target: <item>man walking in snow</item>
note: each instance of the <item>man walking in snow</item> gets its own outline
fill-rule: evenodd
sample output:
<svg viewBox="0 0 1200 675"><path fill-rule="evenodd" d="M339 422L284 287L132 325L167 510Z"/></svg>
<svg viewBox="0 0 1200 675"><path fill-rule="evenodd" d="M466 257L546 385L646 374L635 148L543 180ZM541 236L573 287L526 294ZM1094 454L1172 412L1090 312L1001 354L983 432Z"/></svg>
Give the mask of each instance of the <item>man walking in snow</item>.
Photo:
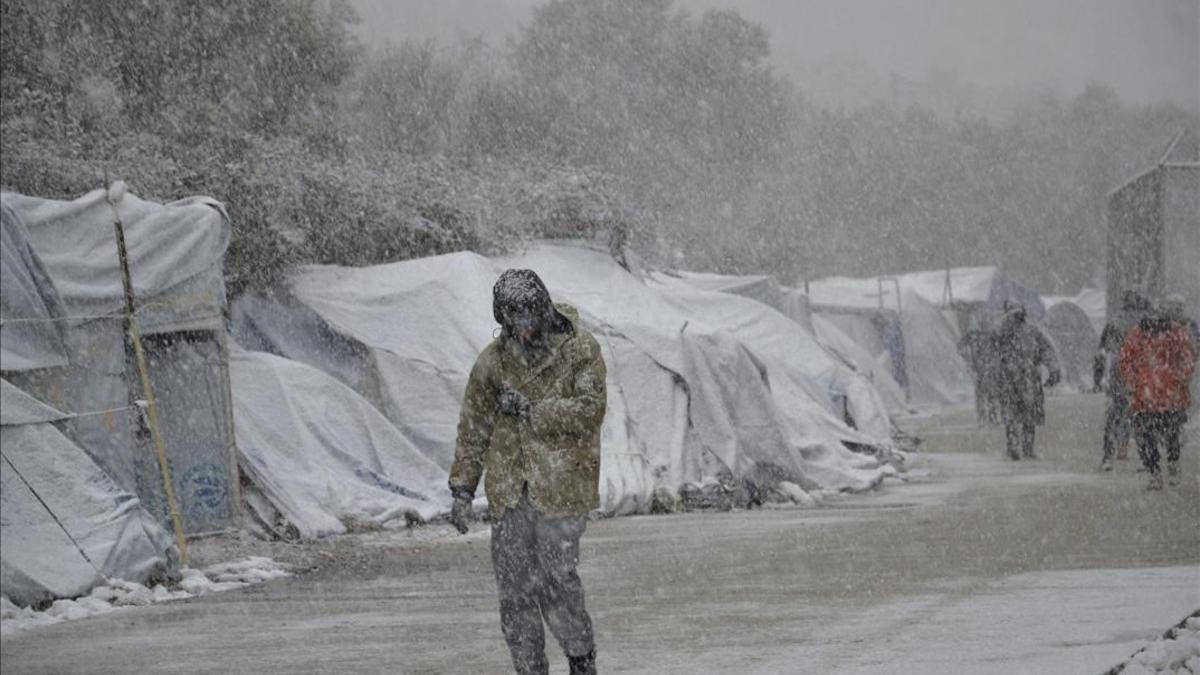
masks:
<svg viewBox="0 0 1200 675"><path fill-rule="evenodd" d="M464 534L472 500L482 475L492 523L491 550L500 599L501 625L517 674L547 673L543 619L567 655L572 675L596 673L594 636L576 566L588 512L599 507L600 432L606 409L606 369L598 342L579 325L574 307L553 304L545 285L532 270L509 270L504 271L493 288L493 311L502 333L481 352L470 374L460 416L456 450L449 483L454 500L450 521Z"/></svg>
<svg viewBox="0 0 1200 675"><path fill-rule="evenodd" d="M1122 344L1120 356L1120 373L1130 393L1130 402L1140 458L1150 475L1148 488L1152 490L1162 489L1163 483L1159 465L1160 455L1159 446L1166 446L1168 478L1173 485L1178 482L1178 463L1181 451L1181 429L1187 418L1187 411L1190 405L1190 385L1196 362L1196 348L1186 326L1173 320L1164 311L1156 311L1143 318L1139 325L1130 331Z"/></svg>
<svg viewBox="0 0 1200 675"><path fill-rule="evenodd" d="M1120 311L1103 329L1093 367L1093 377L1096 390L1105 390L1108 397L1103 443L1101 470L1112 471L1112 459L1124 460L1131 433L1132 414L1129 407L1129 397L1118 371L1118 358L1122 343L1129 330L1138 325L1140 318L1149 310L1149 303L1135 291L1128 290L1123 294Z"/></svg>
<svg viewBox="0 0 1200 675"><path fill-rule="evenodd" d="M1043 424L1045 419L1043 382L1041 371L1043 367L1049 372L1044 386L1051 387L1060 381L1061 375L1053 348L1047 337L1038 329L1026 322L1026 309L1019 304L1007 309L996 339L998 354L998 386L1002 417L1005 425L1008 456L1012 459L1035 458L1034 449L1035 426Z"/></svg>
<svg viewBox="0 0 1200 675"><path fill-rule="evenodd" d="M959 354L963 357L973 375L977 423L979 427L997 423L997 408L994 394L995 384L995 350L993 333L981 318L976 325L968 330L958 345Z"/></svg>

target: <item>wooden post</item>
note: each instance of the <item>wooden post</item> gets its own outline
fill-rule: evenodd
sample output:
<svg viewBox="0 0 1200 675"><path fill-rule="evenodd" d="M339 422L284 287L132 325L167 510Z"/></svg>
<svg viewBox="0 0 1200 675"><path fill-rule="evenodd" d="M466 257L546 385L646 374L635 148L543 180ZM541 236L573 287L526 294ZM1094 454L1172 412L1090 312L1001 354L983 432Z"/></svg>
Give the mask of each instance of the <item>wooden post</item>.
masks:
<svg viewBox="0 0 1200 675"><path fill-rule="evenodd" d="M186 566L188 562L187 546L181 517L175 492L165 444L159 423L157 404L149 374L147 363L135 315L135 305L123 226L115 203L110 196L111 186L106 182L106 198L114 212L114 225L124 296L126 333L133 347L140 378L147 406L147 417L163 482L177 545L180 551L181 565Z"/></svg>

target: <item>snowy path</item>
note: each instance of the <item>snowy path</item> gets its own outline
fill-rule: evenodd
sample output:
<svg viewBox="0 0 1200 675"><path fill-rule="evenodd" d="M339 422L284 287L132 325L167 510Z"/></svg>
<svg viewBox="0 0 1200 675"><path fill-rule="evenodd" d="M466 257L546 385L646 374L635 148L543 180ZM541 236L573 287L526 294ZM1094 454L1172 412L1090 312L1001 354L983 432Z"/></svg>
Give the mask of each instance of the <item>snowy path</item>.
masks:
<svg viewBox="0 0 1200 675"><path fill-rule="evenodd" d="M835 499L822 508L627 518L592 523L585 537L582 573L597 626L602 672L1099 673L1200 606L1200 438L1193 437L1184 455L1185 485L1162 493L1147 493L1132 461L1110 475L1095 474L1101 398L1052 399L1049 428L1038 439L1044 460L1016 463L1001 460L999 431L980 432L962 411L905 423L929 439L908 484L889 482L877 493ZM5 672L382 672L425 673L506 672L508 658L501 641L485 531L463 538L443 536L432 527L413 536L402 532L343 538L331 549L330 562L314 573L251 588L49 627L5 638L0 646ZM561 656L552 653L553 672L566 672Z"/></svg>

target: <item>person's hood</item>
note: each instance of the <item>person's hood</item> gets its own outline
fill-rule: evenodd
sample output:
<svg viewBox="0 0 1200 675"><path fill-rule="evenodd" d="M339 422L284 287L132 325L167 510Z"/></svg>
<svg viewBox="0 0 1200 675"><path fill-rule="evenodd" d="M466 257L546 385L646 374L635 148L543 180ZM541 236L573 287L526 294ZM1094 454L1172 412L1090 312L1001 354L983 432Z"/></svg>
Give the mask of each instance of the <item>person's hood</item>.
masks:
<svg viewBox="0 0 1200 675"><path fill-rule="evenodd" d="M493 311L495 320L504 327L504 306L522 306L533 307L546 323L546 328L553 333L564 333L573 331L574 323L558 309L544 283L532 269L508 269L503 272L493 288Z"/></svg>

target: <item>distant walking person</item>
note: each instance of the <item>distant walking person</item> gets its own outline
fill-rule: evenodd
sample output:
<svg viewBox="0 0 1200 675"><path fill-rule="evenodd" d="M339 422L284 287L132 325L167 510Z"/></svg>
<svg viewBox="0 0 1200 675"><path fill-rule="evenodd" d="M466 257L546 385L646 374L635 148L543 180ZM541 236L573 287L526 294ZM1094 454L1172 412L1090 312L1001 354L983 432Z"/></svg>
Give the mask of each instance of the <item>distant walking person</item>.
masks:
<svg viewBox="0 0 1200 675"><path fill-rule="evenodd" d="M1103 390L1107 393L1108 401L1106 412L1101 470L1111 472L1114 455L1117 460L1125 460L1131 434L1132 414L1129 405L1129 397L1119 372L1118 361L1122 344L1129 331L1136 326L1149 309L1149 302L1135 291L1129 290L1124 293L1120 310L1102 331L1093 369L1093 381L1097 391Z"/></svg>
<svg viewBox="0 0 1200 675"><path fill-rule="evenodd" d="M568 305L555 305L542 281L532 270L504 271L493 288L493 311L502 333L481 352L470 374L460 416L456 449L449 482L454 501L450 521L465 535L472 498L485 471L485 487L492 523L491 553L499 591L501 626L517 674L547 674L543 619L568 657L571 675L596 673L593 627L585 607L582 582L576 571L580 539L586 527L588 512L599 505L600 432L606 409L606 370L598 342L578 324L576 311Z"/></svg>
<svg viewBox="0 0 1200 675"><path fill-rule="evenodd" d="M1163 489L1163 480L1160 469L1160 446L1166 447L1168 479L1172 484L1178 483L1178 463L1181 452L1181 429L1187 418L1187 410L1190 405L1190 384L1196 362L1196 346L1185 325L1174 321L1163 311L1154 311L1129 332L1122 345L1119 364L1121 376L1130 394L1130 402L1140 458L1150 475L1148 489L1155 490Z"/></svg>
<svg viewBox="0 0 1200 675"><path fill-rule="evenodd" d="M958 352L965 360L972 373L973 379L977 422L980 427L997 424L999 415L995 393L996 375L995 370L996 352L994 335L982 321L968 330L958 344Z"/></svg>
<svg viewBox="0 0 1200 675"><path fill-rule="evenodd" d="M1053 348L1049 340L1040 330L1026 322L1026 311L1023 306L1017 305L1007 309L996 337L998 361L998 388L1001 412L1005 427L1007 452L1010 459L1035 458L1034 449L1035 426L1045 423L1044 386L1053 386L1061 380L1061 374ZM1041 368L1048 370L1048 376L1043 386Z"/></svg>

